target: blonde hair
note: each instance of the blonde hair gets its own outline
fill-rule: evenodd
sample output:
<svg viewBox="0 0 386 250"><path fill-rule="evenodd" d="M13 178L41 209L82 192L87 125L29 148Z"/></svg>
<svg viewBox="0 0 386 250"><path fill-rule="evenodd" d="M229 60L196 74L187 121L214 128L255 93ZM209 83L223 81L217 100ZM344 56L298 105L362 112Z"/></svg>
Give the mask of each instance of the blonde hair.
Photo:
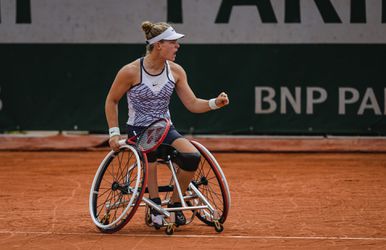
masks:
<svg viewBox="0 0 386 250"><path fill-rule="evenodd" d="M152 23L149 21L144 21L141 26L142 30L144 31L146 40L148 40L157 36L164 32L164 31L170 27L170 25L164 22ZM154 46L152 45L147 45L146 48L148 53L151 52Z"/></svg>

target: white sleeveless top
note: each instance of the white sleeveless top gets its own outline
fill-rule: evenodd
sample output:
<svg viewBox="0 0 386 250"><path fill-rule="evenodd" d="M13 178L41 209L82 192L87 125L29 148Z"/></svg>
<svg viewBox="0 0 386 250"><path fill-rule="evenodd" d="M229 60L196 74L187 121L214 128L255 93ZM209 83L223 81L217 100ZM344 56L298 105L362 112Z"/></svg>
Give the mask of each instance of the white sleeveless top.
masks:
<svg viewBox="0 0 386 250"><path fill-rule="evenodd" d="M140 83L134 86L127 92L128 112L128 119L127 124L134 126L147 126L154 121L160 118L166 118L170 120L170 115L169 108L170 98L174 90L175 85L175 81L170 69L169 63L166 60L165 66L161 73L157 75L153 75L147 72L143 64L143 58L140 59L141 72Z"/></svg>

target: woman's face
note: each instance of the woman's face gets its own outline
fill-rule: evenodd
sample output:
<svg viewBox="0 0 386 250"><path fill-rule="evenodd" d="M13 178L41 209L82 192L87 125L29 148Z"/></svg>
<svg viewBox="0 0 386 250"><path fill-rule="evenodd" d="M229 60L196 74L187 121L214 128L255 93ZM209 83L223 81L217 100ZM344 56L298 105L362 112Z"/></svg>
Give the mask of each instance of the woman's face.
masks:
<svg viewBox="0 0 386 250"><path fill-rule="evenodd" d="M160 43L160 55L163 59L171 61L175 61L176 55L177 52L180 46L177 40L165 40L161 42Z"/></svg>

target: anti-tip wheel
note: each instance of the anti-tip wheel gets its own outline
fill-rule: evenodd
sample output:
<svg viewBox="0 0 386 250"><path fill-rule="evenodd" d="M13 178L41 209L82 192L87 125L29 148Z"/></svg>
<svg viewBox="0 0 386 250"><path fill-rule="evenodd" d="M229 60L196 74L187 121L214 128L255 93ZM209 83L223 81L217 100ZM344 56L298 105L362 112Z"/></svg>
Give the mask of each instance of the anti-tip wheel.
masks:
<svg viewBox="0 0 386 250"><path fill-rule="evenodd" d="M219 233L223 231L224 229L223 225L219 222L217 221L215 221L214 228L215 226L215 231Z"/></svg>
<svg viewBox="0 0 386 250"><path fill-rule="evenodd" d="M167 226L165 230L165 233L168 235L173 235L175 228L176 227L172 224L171 224L167 225Z"/></svg>

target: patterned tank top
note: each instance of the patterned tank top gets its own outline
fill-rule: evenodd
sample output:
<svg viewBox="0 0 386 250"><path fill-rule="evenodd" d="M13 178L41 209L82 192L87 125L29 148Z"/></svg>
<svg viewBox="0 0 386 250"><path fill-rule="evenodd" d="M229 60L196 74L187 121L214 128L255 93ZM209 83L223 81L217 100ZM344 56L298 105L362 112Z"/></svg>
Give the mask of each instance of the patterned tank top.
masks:
<svg viewBox="0 0 386 250"><path fill-rule="evenodd" d="M165 65L161 73L157 75L153 75L147 72L143 64L144 57L140 61L141 70L140 75L140 83L134 86L127 92L128 112L128 119L127 124L134 126L147 126L154 121L160 118L165 118L170 119L169 105L171 96L174 90L175 85L175 81L170 69L169 63L166 61Z"/></svg>

